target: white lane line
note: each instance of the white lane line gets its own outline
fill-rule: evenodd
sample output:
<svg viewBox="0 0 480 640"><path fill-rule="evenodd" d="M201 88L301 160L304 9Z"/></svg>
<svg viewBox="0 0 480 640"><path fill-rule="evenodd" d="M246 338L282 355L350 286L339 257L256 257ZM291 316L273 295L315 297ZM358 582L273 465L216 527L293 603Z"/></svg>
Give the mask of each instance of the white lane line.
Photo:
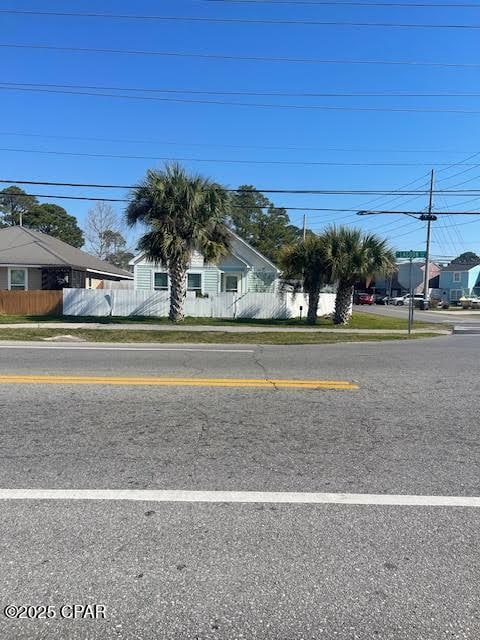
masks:
<svg viewBox="0 0 480 640"><path fill-rule="evenodd" d="M42 350L46 349L51 350L79 350L102 351L158 351L207 352L230 353L255 353L254 349L235 349L209 348L161 347L106 347L88 346L66 345L5 345L0 345L0 349L19 349L34 350L32 349Z"/></svg>
<svg viewBox="0 0 480 640"><path fill-rule="evenodd" d="M480 497L461 496L364 494L340 493L277 492L235 491L198 491L176 490L89 490L38 489L2 489L0 493L0 500L86 500L129 501L209 503L274 503L297 504L330 504L355 505L445 507L480 507Z"/></svg>

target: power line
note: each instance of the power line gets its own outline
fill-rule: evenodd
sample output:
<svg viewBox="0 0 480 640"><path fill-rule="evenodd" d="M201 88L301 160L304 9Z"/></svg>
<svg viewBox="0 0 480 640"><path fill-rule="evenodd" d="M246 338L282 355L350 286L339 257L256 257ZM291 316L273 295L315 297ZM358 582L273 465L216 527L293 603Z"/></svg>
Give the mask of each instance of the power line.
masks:
<svg viewBox="0 0 480 640"><path fill-rule="evenodd" d="M394 202L396 207L405 207L405 205L417 200L419 197L423 197L423 193L422 196L416 195L409 198L405 198L405 196L397 196L390 198L386 200L386 202L384 198L377 198L366 203L358 208L358 210L363 210L369 206L373 203L377 203L377 207L382 207L391 206ZM385 226L391 226L392 222L387 222ZM424 185L427 186L427 184Z"/></svg>
<svg viewBox="0 0 480 640"><path fill-rule="evenodd" d="M381 197L377 197L372 200L365 202L358 206L358 210L364 209L374 203L381 201L381 205L376 205L384 207L394 202L397 202L397 207L400 206L404 207L405 205L417 200L420 196L417 195L412 198L405 199L405 196L396 196L385 201L385 199ZM424 187L429 187L430 179L426 182L424 182L426 176L421 176L421 177L405 184L397 189L404 189L421 182ZM389 227L388 232L398 229L390 222L385 225L381 225L382 228ZM466 157L464 161L467 161L480 155L480 153L477 152ZM440 171L445 171L458 163L453 163Z"/></svg>
<svg viewBox="0 0 480 640"><path fill-rule="evenodd" d="M364 209L371 205L376 203L381 202L381 206L385 207L393 202L400 200L403 202L404 196L396 196L385 201L385 197L377 197L368 201L364 202L359 205L358 210ZM421 182L421 186L426 188L429 184L425 180L425 176L421 176L421 177L400 186L398 189L406 189ZM416 200L416 197L412 198Z"/></svg>
<svg viewBox="0 0 480 640"><path fill-rule="evenodd" d="M377 233L388 236L394 232L396 238L399 231L405 229L409 229L411 233L415 232L419 229L418 222L410 219L406 221L404 218L399 225L399 220L397 220L393 223L390 223L389 228L385 228L386 225L382 225L374 227L374 232ZM412 225L415 227L414 229Z"/></svg>
<svg viewBox="0 0 480 640"><path fill-rule="evenodd" d="M289 146L267 145L256 145L211 143L179 142L150 139L108 138L99 137L64 135L57 135L41 133L0 131L0 136L12 136L42 138L66 140L77 140L99 142L130 144L149 144L188 147L230 148L235 149L280 150L305 151L341 152L350 153L410 153L455 154L465 155L473 151L438 149L398 149L394 148L386 149L330 147Z"/></svg>
<svg viewBox="0 0 480 640"><path fill-rule="evenodd" d="M419 211L375 211L360 211L358 215L389 215L393 216L404 215L408 216L415 215L419 215L423 212ZM461 216L480 215L480 211L435 211L435 216ZM421 220L418 217L417 220Z"/></svg>
<svg viewBox="0 0 480 640"><path fill-rule="evenodd" d="M413 191L411 190L391 189L371 189L367 190L357 189L342 190L338 189L280 189L266 188L238 189L226 189L226 191L236 193L271 193L292 194L315 195L420 195L429 195L429 189ZM51 186L111 189L135 189L137 185L108 184L100 183L61 182L55 181L41 181L18 179L0 179L0 183L5 184L13 184ZM456 190L440 190L436 189L433 194L453 195L455 196L464 195L480 195L480 189Z"/></svg>
<svg viewBox="0 0 480 640"><path fill-rule="evenodd" d="M35 198L56 198L68 200L89 200L105 202L129 202L129 200L124 198L105 198L102 196L69 196L53 194L35 193L29 193L29 195ZM328 207L315 207L311 206L301 207L294 207L283 205L274 205L274 209L285 209L289 211L308 211L325 212L352 213L357 214L359 208L351 209ZM82 186L89 188L94 185L79 185L62 183L43 182L28 180L0 180L0 183L11 184L57 186ZM125 186L95 185L96 188L104 187L107 188L133 189L133 186ZM252 206L253 209L267 209L270 205L263 207ZM12 193L12 197L20 197L25 194L18 194ZM244 190L237 189L237 190L230 189L229 191L243 192Z"/></svg>
<svg viewBox="0 0 480 640"><path fill-rule="evenodd" d="M26 195L33 197L72 200L97 201L128 203L130 199L124 198L106 198L103 196L71 196L60 194L28 193L22 193L20 194L12 193L8 196L15 197L22 197ZM257 209L267 209L272 206L275 209L282 209L292 211L301 211L324 212L322 213L333 212L343 213L348 212L356 215L348 216L353 218L357 216L358 209L326 207L321 208L309 206L299 207L274 204L270 205L262 206L251 205L250 208Z"/></svg>
<svg viewBox="0 0 480 640"><path fill-rule="evenodd" d="M443 109L416 107L371 107L328 105L258 103L248 102L236 102L221 100L208 100L151 96L146 96L80 91L54 89L28 88L16 86L12 87L6 86L0 86L0 90L13 91L36 92L52 94L59 94L95 97L106 97L120 99L174 103L214 105L259 108L278 109L311 110L361 112L383 112L406 113L436 113L468 115L480 115L480 111L451 108Z"/></svg>
<svg viewBox="0 0 480 640"><path fill-rule="evenodd" d="M8 197L23 197L26 195L31 197L53 199L68 200L91 201L111 202L120 203L124 203L129 201L127 199L115 198L98 197L88 196L72 196L56 194L23 193L19 194L11 193Z"/></svg>
<svg viewBox="0 0 480 640"><path fill-rule="evenodd" d="M480 179L480 178L479 174L461 182L458 182L448 187L450 189L464 185L474 181ZM442 181L453 179L453 178L463 174L467 172L467 170L466 170L453 174L453 175L443 179ZM469 171L474 170L472 169L476 167L470 167ZM479 165L476 165L477 169Z"/></svg>
<svg viewBox="0 0 480 640"><path fill-rule="evenodd" d="M417 221L411 219L407 220L403 219L400 225L398 218L397 220L388 222L388 223L375 226L375 232L382 230L381 233L390 233L404 227L409 226L413 224L417 225Z"/></svg>
<svg viewBox="0 0 480 640"><path fill-rule="evenodd" d="M131 201L127 198L117 199L93 196L69 196L57 194L45 194L23 193L19 194L11 193L8 197L22 197L26 196L44 198L55 199L89 201L96 202L98 201L109 202L127 203ZM280 209L306 211L319 211L338 212L353 211L355 210L328 208L322 209L307 207L286 207L278 205L273 205L273 209L277 210ZM475 215L480 215L480 211L452 211L446 212L438 211L434 212L436 216ZM380 214L399 215L410 215L417 214L420 212L414 211L410 212L402 211L370 211L370 215ZM271 205L264 206L256 206L250 207L256 209L269 209ZM241 208L239 205L233 208ZM349 218L350 216L345 216Z"/></svg>
<svg viewBox="0 0 480 640"><path fill-rule="evenodd" d="M473 69L480 68L480 63L456 63L409 61L375 60L343 60L308 58L275 57L267 56L241 56L222 54L179 52L169 52L150 50L137 50L75 47L31 44L0 43L1 48L27 49L68 52L113 54L169 57L229 60L239 61L293 63L329 65L376 65L399 66L452 68L468 68Z"/></svg>
<svg viewBox="0 0 480 640"><path fill-rule="evenodd" d="M465 243L463 239L463 237L461 233L457 227L457 223L455 221L454 223L455 218L453 218L449 217L449 220L453 221L453 227L454 234L456 237L456 243L458 243L457 247L461 250L465 248ZM446 210L447 210L448 212L449 208L446 201L442 196L443 203ZM445 226L445 222L446 221L442 220L443 225ZM464 205L465 207L465 203L463 203ZM446 233L448 234L448 230Z"/></svg>
<svg viewBox="0 0 480 640"><path fill-rule="evenodd" d="M474 198L470 198L472 199L462 201L462 206L464 206L468 204L471 204L472 202L476 202L480 200L480 197L476 197Z"/></svg>
<svg viewBox="0 0 480 640"><path fill-rule="evenodd" d="M467 157L460 161L456 161L452 163L446 167L437 171L437 173L443 173L449 169L454 167L459 166L468 161L478 157L480 156L480 152L475 152ZM474 166L479 166L478 164Z"/></svg>
<svg viewBox="0 0 480 640"><path fill-rule="evenodd" d="M416 233L416 229L411 229L413 230L408 231L405 233L398 235L397 234L393 240L393 242L395 242L400 238L411 235L414 233Z"/></svg>
<svg viewBox="0 0 480 640"><path fill-rule="evenodd" d="M127 198L107 198L103 196L72 196L60 194L28 193L10 193L8 197L23 197L26 195L31 197L42 198L68 200L77 200L82 201L127 203L131 201ZM271 206L274 210L283 209L285 210L300 211L333 212L350 212L356 214L357 209L336 208L328 207L323 208L313 207L296 207L279 205L271 204L273 205L259 206L252 205L248 207L254 209L269 209ZM234 207L235 208L242 208L240 207Z"/></svg>
<svg viewBox="0 0 480 640"><path fill-rule="evenodd" d="M317 232L329 225L341 223L342 224L348 223L352 223L356 216L348 215L350 216L336 216L332 218L325 220L317 221L312 225L310 223L312 216L307 217L309 222L308 227L311 231Z"/></svg>
<svg viewBox="0 0 480 640"><path fill-rule="evenodd" d="M458 246L461 252L465 246L465 242L456 222L454 217L448 216L449 221L453 222L453 225L449 225L452 228L458 242ZM449 235L449 231L444 219L441 219L441 222L446 230L445 231L446 234ZM449 210L446 200L443 196L441 196L444 206L447 211ZM474 202L478 199L473 199L462 202L463 206L472 202ZM453 240L452 243L453 246Z"/></svg>
<svg viewBox="0 0 480 640"><path fill-rule="evenodd" d="M468 168L453 174L449 176L444 177L441 179L437 181L439 182L443 182L447 181L471 171L476 167L472 166ZM460 186L475 179L477 176L475 177L470 179L463 182L458 183L457 184L452 186ZM480 165L477 165L477 167L480 166Z"/></svg>
<svg viewBox="0 0 480 640"><path fill-rule="evenodd" d="M438 212L438 216L433 216L432 211L434 183L434 169L431 170L429 185L429 197L428 216L419 215L418 212L416 216L413 212L404 211L404 215L406 215L417 220L428 220L427 227L426 253L425 268L424 290L427 291L428 287L428 273L431 238L431 221L436 219L442 215L448 215L448 212ZM392 214L392 211L359 211L358 215ZM395 234L397 238L413 233L413 230L407 232L399 236L395 228ZM465 212L456 212L456 215L460 215ZM409 324L409 331L410 329L410 322ZM409 318L409 323L411 319Z"/></svg>
<svg viewBox="0 0 480 640"><path fill-rule="evenodd" d="M439 218L437 226L436 224L432 230L432 235L437 238L438 238L437 242L446 254L447 252L447 248L449 244L452 251L457 252L458 248L455 243L453 238L448 228L444 227L444 218Z"/></svg>
<svg viewBox="0 0 480 640"><path fill-rule="evenodd" d="M476 152L469 155L461 161L452 163L448 165L444 168L440 169L437 173L442 173L458 165L473 159L479 156L480 152ZM391 199L386 202L383 202L383 206L399 200L399 199L403 201L396 206L405 205L415 200L419 197L416 196L407 200L401 199L403 198L398 196L392 199ZM425 177L422 177L408 183L399 189L405 188L422 181ZM358 209L364 208L373 202L377 202L382 199L377 197L375 200L367 202ZM452 177L450 176L442 179L443 181ZM428 186L430 182L430 176L426 184ZM470 168L465 171L471 170ZM461 186L459 185L452 185L455 186Z"/></svg>
<svg viewBox="0 0 480 640"><path fill-rule="evenodd" d="M459 223L457 223L457 226L462 226L472 224L477 224L480 222L477 220L468 220L470 221ZM453 225L446 225L446 228L449 228Z"/></svg>
<svg viewBox="0 0 480 640"><path fill-rule="evenodd" d="M174 158L167 156L126 155L122 154L79 152L52 150L26 149L18 148L0 148L0 152L24 153L35 154L54 155L70 157L80 157L103 158L125 160L175 161L180 162L207 163L254 165L307 166L327 166L350 167L378 166L379 167L389 166L398 167L419 167L430 166L432 163L385 162L342 162L320 161L294 161L272 160L207 158L181 157ZM446 163L435 163L439 166L445 166Z"/></svg>
<svg viewBox="0 0 480 640"><path fill-rule="evenodd" d="M104 91L120 91L154 93L204 95L270 97L303 97L307 98L316 97L433 97L480 97L480 92L463 92L449 91L427 92L414 92L407 90L400 91L396 90L379 90L355 92L349 91L302 92L269 91L247 90L222 90L179 88L166 88L144 87L85 85L26 82L16 82L0 80L0 84L14 87L70 89Z"/></svg>
<svg viewBox="0 0 480 640"><path fill-rule="evenodd" d="M471 30L480 29L480 24L471 24L449 23L445 24L425 23L370 22L336 21L328 21L287 19L251 18L230 18L218 17L184 16L144 15L136 14L113 14L86 12L62 12L58 11L52 12L25 10L0 9L0 14L46 17L63 17L113 19L144 21L181 22L219 24L273 25L278 26L292 25L299 26L332 27L402 28L425 29L448 29Z"/></svg>
<svg viewBox="0 0 480 640"><path fill-rule="evenodd" d="M55 194L32 193L28 193L29 196L43 198L52 198L72 200L86 200L112 202L129 202L129 200L125 198L106 198L102 196L71 196ZM310 206L301 207L281 205L273 205L274 210L275 209L282 209L296 211L329 212L337 212L341 213L345 212L354 213L355 215L350 217L356 217L358 210L357 208L344 208L322 207L322 208ZM4 183L27 184L32 184L32 182L20 181L0 181ZM268 209L271 205L267 205L263 207L253 205L251 208L258 209ZM19 194L11 193L10 195L14 197L21 197L26 194Z"/></svg>
<svg viewBox="0 0 480 640"><path fill-rule="evenodd" d="M380 7L433 8L470 8L479 9L480 7L478 4L468 3L449 4L433 3L421 3L417 2L413 3L399 2L372 2L352 1L324 0L202 0L205 2L212 2L230 4L262 4L295 5L333 6L338 7L344 6L369 7Z"/></svg>
<svg viewBox="0 0 480 640"><path fill-rule="evenodd" d="M312 195L347 195L370 194L379 194L388 195L396 193L412 194L412 192L387 191L347 190L322 190L278 189L226 189L226 191L233 193L274 193ZM72 187L118 189L135 189L136 185L113 185L81 183L70 183L39 181L15 180L7 180L1 179L0 183L5 184L11 184ZM90 196L88 197L39 194L28 194L37 197L55 197L64 198L98 200L102 198ZM371 210L368 214L388 214L393 215L409 213L418 213L418 211L409 212L394 210ZM337 209L330 207L316 209L318 211L358 212L358 208L352 209L345 208ZM435 215L467 215L472 212L462 212L456 211L445 213L436 211ZM447 191L441 190L433 192L445 195L460 195L457 191ZM478 190L468 190L468 194L475 194L480 196L480 189ZM315 209L311 207L295 207L294 209L302 210ZM414 192L419 195L424 195L429 193L429 191ZM275 208L293 208L274 205ZM122 198L115 201L125 201Z"/></svg>

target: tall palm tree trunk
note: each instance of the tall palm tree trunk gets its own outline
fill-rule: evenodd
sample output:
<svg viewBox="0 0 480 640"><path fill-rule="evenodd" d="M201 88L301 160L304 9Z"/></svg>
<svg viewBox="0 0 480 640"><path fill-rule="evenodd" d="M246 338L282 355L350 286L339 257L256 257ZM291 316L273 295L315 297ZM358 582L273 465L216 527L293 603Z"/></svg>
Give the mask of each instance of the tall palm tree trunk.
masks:
<svg viewBox="0 0 480 640"><path fill-rule="evenodd" d="M319 290L315 290L310 292L309 293L308 297L308 301L307 324L315 324L317 319L318 308L319 300Z"/></svg>
<svg viewBox="0 0 480 640"><path fill-rule="evenodd" d="M171 285L169 319L174 322L180 322L184 320L184 306L186 295L186 277L187 265L180 262L176 262L169 265L169 273Z"/></svg>
<svg viewBox="0 0 480 640"><path fill-rule="evenodd" d="M334 318L334 324L340 325L349 323L351 313L350 310L354 286L340 282L339 282L336 295Z"/></svg>

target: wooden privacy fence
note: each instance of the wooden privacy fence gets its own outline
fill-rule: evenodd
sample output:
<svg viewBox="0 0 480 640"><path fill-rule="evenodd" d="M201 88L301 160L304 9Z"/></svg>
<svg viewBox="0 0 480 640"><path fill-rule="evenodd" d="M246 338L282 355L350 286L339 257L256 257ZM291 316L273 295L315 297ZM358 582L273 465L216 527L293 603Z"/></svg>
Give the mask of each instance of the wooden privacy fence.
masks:
<svg viewBox="0 0 480 640"><path fill-rule="evenodd" d="M185 303L185 316L194 317L231 318L286 319L306 315L308 306L307 296L300 294L294 296L288 293L284 295L276 293L248 293L244 294L228 293L211 294L207 297L198 297L188 294ZM169 294L161 291L142 291L63 289L63 314L70 316L146 316L167 317L169 310ZM332 314L334 307L335 293L320 293L318 316Z"/></svg>
<svg viewBox="0 0 480 640"><path fill-rule="evenodd" d="M63 292L54 290L33 290L31 291L0 291L0 314L5 315L35 315L39 316L46 315L62 315Z"/></svg>

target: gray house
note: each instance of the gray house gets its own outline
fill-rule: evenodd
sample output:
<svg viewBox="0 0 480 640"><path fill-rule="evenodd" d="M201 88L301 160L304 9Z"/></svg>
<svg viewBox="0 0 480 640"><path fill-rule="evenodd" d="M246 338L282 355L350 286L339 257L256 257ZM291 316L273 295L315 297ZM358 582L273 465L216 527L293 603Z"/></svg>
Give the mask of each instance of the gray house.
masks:
<svg viewBox="0 0 480 640"><path fill-rule="evenodd" d="M198 252L193 252L187 275L187 290L198 294L205 295L225 292L240 293L271 293L277 290L278 280L280 271L273 263L237 235L231 231L231 252L216 264L207 264L202 254ZM134 266L134 285L136 290L155 290L168 292L170 288L168 273L165 265L152 263L147 260L144 255L140 254L129 263Z"/></svg>
<svg viewBox="0 0 480 640"><path fill-rule="evenodd" d="M20 226L13 226L0 229L0 290L58 290L64 288L93 288L102 287L106 281L133 281L133 274L112 265L51 236Z"/></svg>

